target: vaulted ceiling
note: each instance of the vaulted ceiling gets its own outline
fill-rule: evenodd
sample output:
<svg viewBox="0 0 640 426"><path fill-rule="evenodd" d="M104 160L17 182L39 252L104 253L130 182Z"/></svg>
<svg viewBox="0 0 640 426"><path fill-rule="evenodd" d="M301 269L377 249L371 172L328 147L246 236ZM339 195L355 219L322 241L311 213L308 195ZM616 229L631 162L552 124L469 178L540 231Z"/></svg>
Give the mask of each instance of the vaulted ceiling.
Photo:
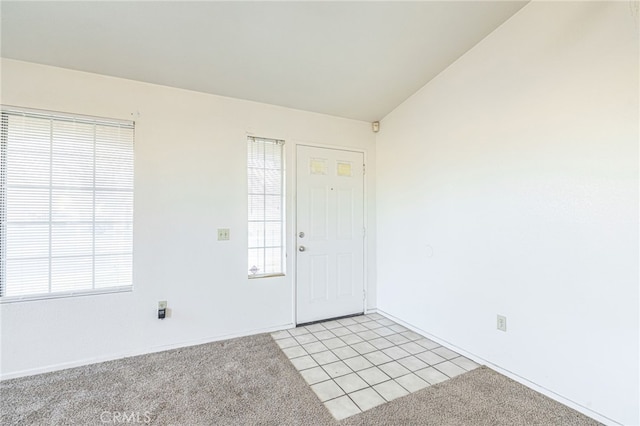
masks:
<svg viewBox="0 0 640 426"><path fill-rule="evenodd" d="M322 2L107 1L63 2L3 1L1 5L1 52L3 57L142 81L367 121L381 119L525 5L526 1Z"/></svg>

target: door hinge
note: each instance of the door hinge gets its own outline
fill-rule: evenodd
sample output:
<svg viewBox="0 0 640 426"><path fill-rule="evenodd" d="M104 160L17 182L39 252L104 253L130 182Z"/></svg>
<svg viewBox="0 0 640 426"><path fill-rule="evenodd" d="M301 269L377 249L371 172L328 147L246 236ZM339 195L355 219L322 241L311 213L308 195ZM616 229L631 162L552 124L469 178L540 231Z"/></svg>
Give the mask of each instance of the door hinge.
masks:
<svg viewBox="0 0 640 426"><path fill-rule="evenodd" d="M363 176L366 172L366 164L363 164Z"/></svg>
<svg viewBox="0 0 640 426"><path fill-rule="evenodd" d="M366 301L366 290L363 290L363 301Z"/></svg>

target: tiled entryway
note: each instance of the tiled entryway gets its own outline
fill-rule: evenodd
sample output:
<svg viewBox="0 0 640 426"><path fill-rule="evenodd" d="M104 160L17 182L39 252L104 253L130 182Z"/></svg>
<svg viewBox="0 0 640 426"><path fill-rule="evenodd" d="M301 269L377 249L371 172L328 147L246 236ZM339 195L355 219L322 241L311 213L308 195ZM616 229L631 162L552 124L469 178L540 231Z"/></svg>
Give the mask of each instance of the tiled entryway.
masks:
<svg viewBox="0 0 640 426"><path fill-rule="evenodd" d="M272 333L273 338L334 417L339 420L443 381L478 367L478 364L378 314L370 314L320 323Z"/></svg>

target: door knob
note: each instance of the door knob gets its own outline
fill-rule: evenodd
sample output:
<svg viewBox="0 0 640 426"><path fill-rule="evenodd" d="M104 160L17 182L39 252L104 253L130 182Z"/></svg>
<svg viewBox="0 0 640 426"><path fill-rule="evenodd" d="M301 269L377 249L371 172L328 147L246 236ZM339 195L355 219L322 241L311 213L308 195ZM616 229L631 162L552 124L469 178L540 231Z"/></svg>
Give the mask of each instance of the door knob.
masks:
<svg viewBox="0 0 640 426"><path fill-rule="evenodd" d="M304 252L306 250L305 246L299 246L299 249L298 249L300 252Z"/></svg>

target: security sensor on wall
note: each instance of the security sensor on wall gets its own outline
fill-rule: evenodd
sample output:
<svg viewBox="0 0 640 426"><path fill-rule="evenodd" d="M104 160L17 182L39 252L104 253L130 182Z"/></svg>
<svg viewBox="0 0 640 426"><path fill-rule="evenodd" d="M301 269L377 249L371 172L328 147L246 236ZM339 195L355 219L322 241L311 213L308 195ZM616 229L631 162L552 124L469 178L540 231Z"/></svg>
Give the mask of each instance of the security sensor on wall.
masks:
<svg viewBox="0 0 640 426"><path fill-rule="evenodd" d="M374 121L376 122L372 122L372 131L375 133L379 132L380 126L380 125L379 121Z"/></svg>

